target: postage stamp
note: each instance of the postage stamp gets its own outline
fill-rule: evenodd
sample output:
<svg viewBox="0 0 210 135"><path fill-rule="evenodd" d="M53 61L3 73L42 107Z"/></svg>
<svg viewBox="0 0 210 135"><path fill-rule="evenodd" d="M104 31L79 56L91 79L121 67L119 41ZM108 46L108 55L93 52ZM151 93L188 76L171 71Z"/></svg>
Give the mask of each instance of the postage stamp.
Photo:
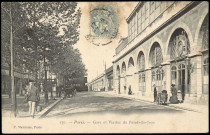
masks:
<svg viewBox="0 0 210 135"><path fill-rule="evenodd" d="M117 12L117 7L116 5L106 4L101 4L93 5L92 3L90 13L91 13L90 17L91 37L99 37L108 38L112 38L116 37L118 29Z"/></svg>

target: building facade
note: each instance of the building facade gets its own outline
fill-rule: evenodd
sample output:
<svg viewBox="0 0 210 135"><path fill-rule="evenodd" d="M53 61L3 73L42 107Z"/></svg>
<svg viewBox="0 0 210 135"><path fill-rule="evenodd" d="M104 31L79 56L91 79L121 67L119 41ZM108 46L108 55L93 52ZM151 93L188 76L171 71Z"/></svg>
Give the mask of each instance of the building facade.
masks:
<svg viewBox="0 0 210 135"><path fill-rule="evenodd" d="M26 83L30 80L36 81L35 80L35 75L34 77L32 73L27 72L20 68L14 67L14 83L16 94L22 95L25 88ZM1 68L1 93L4 94L10 94L11 90L11 78L9 73L10 71L9 72L9 67L7 63L2 63Z"/></svg>
<svg viewBox="0 0 210 135"><path fill-rule="evenodd" d="M90 82L86 85L88 85L88 91L112 91L113 89L113 66L109 67L109 68L105 70L105 72L98 76Z"/></svg>
<svg viewBox="0 0 210 135"><path fill-rule="evenodd" d="M158 91L165 90L170 94L171 85L175 84L176 89L182 92L184 102L196 104L197 103L208 104L209 82L209 37L209 9L208 2L188 1L184 2L178 1L169 1L157 2L153 1L149 2L139 2L127 19L128 29L128 36L121 41L116 49L113 64L113 69L114 89L116 93L123 94L128 94L128 87L130 87L134 94L138 96L153 97L153 91L155 86L158 90Z"/></svg>

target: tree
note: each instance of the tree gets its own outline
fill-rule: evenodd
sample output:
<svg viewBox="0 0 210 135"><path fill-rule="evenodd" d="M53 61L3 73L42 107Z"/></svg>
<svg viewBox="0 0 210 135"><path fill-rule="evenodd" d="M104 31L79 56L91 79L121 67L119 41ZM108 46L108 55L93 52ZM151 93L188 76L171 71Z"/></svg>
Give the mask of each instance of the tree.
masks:
<svg viewBox="0 0 210 135"><path fill-rule="evenodd" d="M4 62L8 63L8 64L10 68L11 84L11 95L12 99L11 110L14 117L16 117L16 107L17 107L16 103L16 99L14 85L14 65L19 65L20 59L16 58L14 64L14 59L13 52L16 52L17 46L14 46L14 44L20 44L18 37L19 37L18 33L20 29L24 26L24 17L19 3L5 2L1 4L1 16L2 22L1 20L2 27L1 31L2 37L1 36L2 46L2 50L4 50L2 53L3 58ZM14 53L15 57L17 53Z"/></svg>
<svg viewBox="0 0 210 135"><path fill-rule="evenodd" d="M67 46L71 46L77 42L79 38L79 34L78 30L80 22L81 13L80 9L77 9L77 3L75 2L27 2L29 3L24 3L23 9L26 14L27 14L28 20L28 25L30 32L28 35L33 42L32 47L31 45L31 50L34 50L35 56L35 61L36 79L37 77L37 61L41 60L41 59L45 61L45 57L46 58L51 62L56 61L53 59L63 51ZM61 26L63 29L63 33L59 35ZM51 51L45 51L46 48ZM46 89L45 90L45 94L47 94ZM47 102L47 96L45 96Z"/></svg>
<svg viewBox="0 0 210 135"><path fill-rule="evenodd" d="M2 58L3 62L6 62L9 66L10 64L10 50L11 38L10 40L11 36L13 41L14 46L13 51L14 49L14 56L18 56L13 58L15 58L14 61L15 66L19 66L21 61L21 57L20 55L22 52L22 50L20 50L21 41L22 41L21 33L25 26L25 17L21 9L21 4L17 2L14 3L10 2L3 2L1 6L1 23L2 27L1 32L2 54ZM12 26L12 31L11 29ZM10 13L11 11L11 15Z"/></svg>
<svg viewBox="0 0 210 135"><path fill-rule="evenodd" d="M32 41L31 47L31 50L34 50L35 60L35 69L37 72L37 61L38 61L44 58L44 57L53 62L53 58L57 55L65 48L70 45L71 45L75 44L78 40L79 38L79 34L78 30L80 22L81 13L81 9L77 9L77 3L75 2L27 2L22 4L22 8L23 10L26 14L28 20L27 21L27 26L29 27L29 31L28 35ZM61 26L64 29L63 34L59 35ZM45 48L49 48L50 52L49 50L46 55Z"/></svg>
<svg viewBox="0 0 210 135"><path fill-rule="evenodd" d="M14 65L21 67L24 65L28 69L36 72L36 81L37 79L37 63L45 57L52 62L56 56L60 54L66 47L74 44L78 41L79 37L79 33L78 29L80 24L81 10L77 6L76 2L20 2L4 2L1 9L2 13L1 16L2 20L2 44L3 60L9 64L11 68L12 87L12 91L14 90L14 86L13 65L13 61L15 62ZM63 34L59 35L61 26L63 29ZM50 48L50 51L44 52L45 48ZM14 50L14 58L13 55L13 48Z"/></svg>
<svg viewBox="0 0 210 135"><path fill-rule="evenodd" d="M69 46L66 50L61 53L56 59L57 62L54 63L52 67L53 72L57 73L62 79L62 77L77 78L86 76L87 72L87 71L84 64L83 63L81 57L81 55L78 49L75 49L71 46Z"/></svg>

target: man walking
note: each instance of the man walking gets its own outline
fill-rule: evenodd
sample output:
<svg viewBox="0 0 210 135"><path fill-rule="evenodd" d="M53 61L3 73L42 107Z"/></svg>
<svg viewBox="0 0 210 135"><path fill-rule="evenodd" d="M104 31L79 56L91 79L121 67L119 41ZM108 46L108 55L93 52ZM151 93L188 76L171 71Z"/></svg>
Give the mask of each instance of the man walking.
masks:
<svg viewBox="0 0 210 135"><path fill-rule="evenodd" d="M33 119L34 117L36 105L40 99L39 94L39 92L37 84L34 83L36 82L30 82L29 84L29 88L27 93L27 97L29 98L27 98L29 106L29 114Z"/></svg>

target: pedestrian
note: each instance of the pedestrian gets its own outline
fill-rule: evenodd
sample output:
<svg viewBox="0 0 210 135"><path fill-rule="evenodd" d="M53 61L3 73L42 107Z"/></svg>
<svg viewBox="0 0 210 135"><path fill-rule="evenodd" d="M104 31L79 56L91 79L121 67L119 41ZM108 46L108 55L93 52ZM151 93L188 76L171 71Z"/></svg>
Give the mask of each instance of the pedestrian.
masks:
<svg viewBox="0 0 210 135"><path fill-rule="evenodd" d="M76 87L75 89L74 87L74 97L76 95L77 91Z"/></svg>
<svg viewBox="0 0 210 135"><path fill-rule="evenodd" d="M183 103L185 96L185 89L183 84L181 91L182 97L181 103Z"/></svg>
<svg viewBox="0 0 210 135"><path fill-rule="evenodd" d="M128 95L132 95L131 85L129 85L129 86L128 90L129 88Z"/></svg>
<svg viewBox="0 0 210 135"><path fill-rule="evenodd" d="M170 103L174 104L178 103L177 91L175 87L175 84L172 84L171 87L171 91L172 95L169 100L170 102Z"/></svg>
<svg viewBox="0 0 210 135"><path fill-rule="evenodd" d="M26 94L27 99L29 106L29 115L33 118L34 118L35 112L35 110L36 106L40 99L39 94L39 90L37 84L34 83L36 82L29 82L29 88Z"/></svg>
<svg viewBox="0 0 210 135"><path fill-rule="evenodd" d="M61 95L61 94L63 90L63 86L61 84L59 87L58 96L60 99Z"/></svg>
<svg viewBox="0 0 210 135"><path fill-rule="evenodd" d="M72 90L72 96L74 97L76 94L76 87L73 87Z"/></svg>
<svg viewBox="0 0 210 135"><path fill-rule="evenodd" d="M153 85L154 89L154 102L156 102L157 94L157 89L155 84Z"/></svg>
<svg viewBox="0 0 210 135"><path fill-rule="evenodd" d="M59 86L56 86L56 97L58 97L59 93L58 95L59 91Z"/></svg>

